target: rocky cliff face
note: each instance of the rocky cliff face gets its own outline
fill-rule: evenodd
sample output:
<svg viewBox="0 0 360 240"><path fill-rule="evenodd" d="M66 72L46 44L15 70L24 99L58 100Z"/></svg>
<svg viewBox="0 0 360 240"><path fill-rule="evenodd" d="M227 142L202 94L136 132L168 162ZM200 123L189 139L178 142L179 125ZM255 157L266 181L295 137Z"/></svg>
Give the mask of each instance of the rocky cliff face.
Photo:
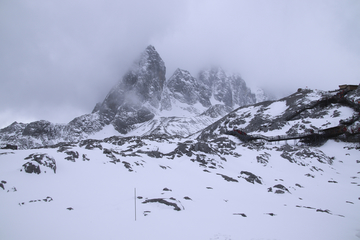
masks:
<svg viewBox="0 0 360 240"><path fill-rule="evenodd" d="M161 110L171 111L174 105L185 105L187 109L188 107L200 103L205 109L211 106L210 98L211 94L208 87L200 81L192 76L189 72L185 70L177 69L171 77L166 81L165 88L161 104ZM193 111L189 111L192 112L197 112Z"/></svg>
<svg viewBox="0 0 360 240"><path fill-rule="evenodd" d="M219 67L201 71L198 78L208 89L207 91L210 98L229 107L243 106L256 103L256 97L246 85L245 81L237 74L226 74L224 70Z"/></svg>
<svg viewBox="0 0 360 240"><path fill-rule="evenodd" d="M151 120L154 116L154 109L158 109L160 105L161 97L165 80L166 69L163 61L153 46L148 46L145 51L137 61L133 64L132 68L128 71L120 82L115 86L111 90L101 105L97 107L95 111L99 113L104 119L106 124L113 124L116 129L121 133L126 133L131 129L131 125Z"/></svg>

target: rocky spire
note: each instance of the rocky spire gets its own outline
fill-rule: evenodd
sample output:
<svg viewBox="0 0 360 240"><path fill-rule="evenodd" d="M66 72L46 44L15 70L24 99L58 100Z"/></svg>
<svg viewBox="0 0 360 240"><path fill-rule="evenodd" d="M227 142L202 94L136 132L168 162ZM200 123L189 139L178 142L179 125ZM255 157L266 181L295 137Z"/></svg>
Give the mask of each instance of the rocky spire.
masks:
<svg viewBox="0 0 360 240"><path fill-rule="evenodd" d="M96 107L96 110L103 116L106 123L112 123L119 132L126 133L129 125L138 123L152 119L154 117L153 110L159 108L163 87L165 80L166 69L163 61L153 46L149 45L141 55L139 59L135 61L130 70L128 71L117 85L113 87L103 102L100 107Z"/></svg>

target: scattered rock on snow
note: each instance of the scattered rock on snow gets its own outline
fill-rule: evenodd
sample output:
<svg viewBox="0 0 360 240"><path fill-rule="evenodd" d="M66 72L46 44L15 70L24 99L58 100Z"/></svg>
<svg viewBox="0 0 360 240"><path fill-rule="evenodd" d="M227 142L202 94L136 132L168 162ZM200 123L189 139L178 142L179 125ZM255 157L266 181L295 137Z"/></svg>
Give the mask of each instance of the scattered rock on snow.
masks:
<svg viewBox="0 0 360 240"><path fill-rule="evenodd" d="M237 182L239 181L235 179L230 177L223 174L217 173L217 175L219 175L223 177L226 181L231 182Z"/></svg>
<svg viewBox="0 0 360 240"><path fill-rule="evenodd" d="M272 156L268 153L266 152L262 154L260 154L260 155L256 157L258 163L260 163L264 165L265 166L266 166L269 160L269 158Z"/></svg>
<svg viewBox="0 0 360 240"><path fill-rule="evenodd" d="M233 213L233 215L238 215L243 217L247 217L248 216L244 213Z"/></svg>
<svg viewBox="0 0 360 240"><path fill-rule="evenodd" d="M42 202L49 202L53 201L53 198L49 196L45 197L47 198L41 199L30 200L29 203ZM24 203L26 202L22 202L18 204L21 206L26 204Z"/></svg>
<svg viewBox="0 0 360 240"><path fill-rule="evenodd" d="M70 161L74 162L76 161L74 160L79 158L79 153L76 151L67 151L69 150L65 151L65 153L69 156L65 157L65 159Z"/></svg>
<svg viewBox="0 0 360 240"><path fill-rule="evenodd" d="M265 213L266 215L275 216L277 215L273 213Z"/></svg>
<svg viewBox="0 0 360 240"><path fill-rule="evenodd" d="M87 149L91 150L95 148L99 148L101 151L103 148L101 144L102 141L101 140L87 139L86 140L82 140L79 144L80 148L81 147L85 146L85 149Z"/></svg>
<svg viewBox="0 0 360 240"><path fill-rule="evenodd" d="M260 176L256 176L256 175L250 172L245 171L241 171L239 178L243 178L247 181L254 184L255 182L259 184L262 184L261 178Z"/></svg>
<svg viewBox="0 0 360 240"><path fill-rule="evenodd" d="M90 160L87 156L87 154L83 154L82 157L83 161L90 161Z"/></svg>
<svg viewBox="0 0 360 240"><path fill-rule="evenodd" d="M278 184L272 187L268 188L268 192L273 192L274 189L274 193L277 194L284 194L286 192L290 193L290 192L286 187L281 184Z"/></svg>
<svg viewBox="0 0 360 240"><path fill-rule="evenodd" d="M48 154L44 153L34 153L36 154L31 154L27 157L24 159L29 161L26 162L28 163L23 164L23 169L24 167L25 172L30 173L34 173L39 174L41 173L41 169L40 166L42 166L47 167L51 169L56 173L56 164L55 159L49 156Z"/></svg>
<svg viewBox="0 0 360 240"><path fill-rule="evenodd" d="M155 198L153 199L148 199L142 202L143 204L150 203L158 203L173 207L175 209L173 210L179 211L184 210L184 208L181 204L180 202L173 198L168 199L162 198Z"/></svg>

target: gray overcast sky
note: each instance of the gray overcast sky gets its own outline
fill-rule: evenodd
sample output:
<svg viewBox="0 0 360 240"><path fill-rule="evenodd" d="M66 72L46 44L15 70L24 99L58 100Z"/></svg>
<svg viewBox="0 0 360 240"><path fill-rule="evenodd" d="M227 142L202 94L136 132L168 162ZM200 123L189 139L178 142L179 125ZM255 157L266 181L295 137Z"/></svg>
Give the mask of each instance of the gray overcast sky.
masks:
<svg viewBox="0 0 360 240"><path fill-rule="evenodd" d="M0 0L0 129L15 121L26 122L43 119L58 123L65 123L82 114L91 112L96 103L103 100L110 89L119 80L136 57L150 44L154 45L165 62L168 77L178 68L189 70L195 77L199 69L212 65L221 65L225 70L240 73L249 86L256 85L272 91L279 96L296 91L298 87L308 87L326 90L335 89L340 83L360 84L360 0L175 0L61 0Z"/></svg>

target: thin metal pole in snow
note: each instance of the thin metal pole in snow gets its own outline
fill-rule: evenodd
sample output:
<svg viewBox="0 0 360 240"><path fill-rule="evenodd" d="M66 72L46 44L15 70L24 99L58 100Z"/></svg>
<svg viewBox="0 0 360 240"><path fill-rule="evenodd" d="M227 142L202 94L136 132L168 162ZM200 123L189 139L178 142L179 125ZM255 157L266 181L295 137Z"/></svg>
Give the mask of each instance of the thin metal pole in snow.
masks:
<svg viewBox="0 0 360 240"><path fill-rule="evenodd" d="M135 211L135 222L136 220L136 188L134 188L134 197Z"/></svg>

